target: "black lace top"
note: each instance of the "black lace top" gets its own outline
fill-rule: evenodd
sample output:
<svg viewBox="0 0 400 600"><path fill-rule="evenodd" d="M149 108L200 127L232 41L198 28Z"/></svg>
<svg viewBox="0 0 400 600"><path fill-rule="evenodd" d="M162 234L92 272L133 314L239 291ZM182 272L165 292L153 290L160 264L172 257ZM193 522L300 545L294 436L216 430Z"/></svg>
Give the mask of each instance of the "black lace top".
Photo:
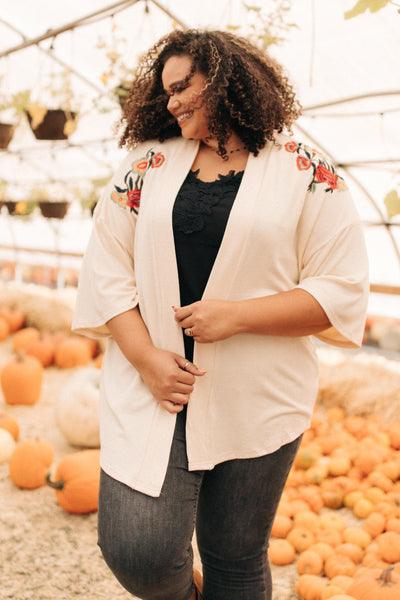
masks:
<svg viewBox="0 0 400 600"><path fill-rule="evenodd" d="M179 278L181 307L201 299L221 243L231 209L243 176L243 171L236 173L232 171L227 175L220 175L217 180L210 182L204 182L197 178L198 171L194 172L190 171L181 187L176 198L173 211L173 226L176 256ZM193 339L184 335L185 355L188 360L193 360Z"/></svg>

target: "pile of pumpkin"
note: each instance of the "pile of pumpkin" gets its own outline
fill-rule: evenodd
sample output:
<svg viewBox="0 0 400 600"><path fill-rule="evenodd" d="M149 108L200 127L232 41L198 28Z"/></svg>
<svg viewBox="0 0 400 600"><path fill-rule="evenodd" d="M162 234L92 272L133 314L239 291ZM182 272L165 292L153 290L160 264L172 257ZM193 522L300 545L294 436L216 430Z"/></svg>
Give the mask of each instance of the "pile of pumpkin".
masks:
<svg viewBox="0 0 400 600"><path fill-rule="evenodd" d="M345 414L343 408L333 407L324 411L316 409L310 429L306 431L283 493L273 525L268 557L274 565L295 564L298 573L296 592L301 600L400 600L400 422L385 425L377 415L362 416Z"/></svg>
<svg viewBox="0 0 400 600"><path fill-rule="evenodd" d="M9 413L1 413L0 418L0 462L4 462L4 457L8 462L10 479L19 489L32 490L47 485L54 488L57 502L66 511L73 514L84 514L96 511L98 507L98 497L100 473L100 451L96 449L85 449L65 455L58 463L52 479L51 470L55 455L54 449L50 443L40 438L31 438L19 441L19 424ZM8 437L13 441L11 446Z"/></svg>
<svg viewBox="0 0 400 600"><path fill-rule="evenodd" d="M13 355L3 366L0 373L0 383L6 405L20 405L33 406L40 400L44 369L51 366L62 368L79 368L69 378L61 389L56 406L56 418L61 430L72 446L82 446L86 449L68 454L59 461L52 480L51 470L56 455L51 443L39 438L19 441L20 428L16 419L9 413L0 413L0 463L8 462L11 481L19 488L31 490L46 485L54 488L58 504L70 513L83 514L97 510L100 471L99 458L98 405L98 388L102 355L95 341L80 336L52 333L41 334L35 327L26 327L23 312L3 306L0 310L0 341L6 340L10 335Z"/></svg>

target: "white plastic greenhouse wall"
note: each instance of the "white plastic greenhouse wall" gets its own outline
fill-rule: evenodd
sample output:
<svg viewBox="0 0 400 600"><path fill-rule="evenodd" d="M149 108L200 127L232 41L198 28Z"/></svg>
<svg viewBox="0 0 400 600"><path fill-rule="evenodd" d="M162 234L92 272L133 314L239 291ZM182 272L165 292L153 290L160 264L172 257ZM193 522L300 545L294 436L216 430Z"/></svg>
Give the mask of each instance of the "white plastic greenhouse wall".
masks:
<svg viewBox="0 0 400 600"><path fill-rule="evenodd" d="M121 109L112 92L118 74L110 66L134 68L138 56L163 34L178 26L221 28L234 27L239 34L254 34L260 15L276 15L280 6L288 28L283 29L275 18L275 27L283 40L268 49L286 68L304 108L295 130L296 136L327 153L347 181L364 225L370 264L372 290L385 290L393 293L371 293L369 312L399 317L400 310L400 215L389 217L384 200L387 194L400 189L400 13L392 2L377 12L366 11L350 20L343 16L356 4L356 0L262 0L246 3L261 10L249 10L241 0L133 0L113 3L101 0L59 2L14 0L3 4L0 16L0 106L7 96L29 89L32 101L52 100L52 83L68 70L79 115L78 127L68 140L52 142L35 139L26 119L17 127L8 148L0 151L0 181L7 182L7 196L22 201L32 188L47 188L55 198L67 198L71 205L63 220L44 219L37 208L30 217L13 217L3 205L0 214L0 264L15 264L14 270L2 272L1 277L23 278L23 264L44 265L57 269L57 286L73 284L91 228L91 212L82 210L76 191L87 193L93 180L100 180L110 175L123 157L115 136L115 126Z"/></svg>

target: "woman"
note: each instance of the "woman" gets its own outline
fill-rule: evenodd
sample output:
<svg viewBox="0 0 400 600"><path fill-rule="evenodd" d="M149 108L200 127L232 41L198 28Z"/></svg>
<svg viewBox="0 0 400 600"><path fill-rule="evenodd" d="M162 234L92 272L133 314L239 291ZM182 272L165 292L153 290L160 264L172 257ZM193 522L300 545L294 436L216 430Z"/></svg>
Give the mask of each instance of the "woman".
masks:
<svg viewBox="0 0 400 600"><path fill-rule="evenodd" d="M95 211L92 235L82 265L73 329L84 334L108 338L102 376L101 425L101 477L99 511L99 544L110 568L125 588L142 599L183 600L262 600L271 599L271 579L267 556L268 540L277 505L303 433L309 425L318 385L318 366L312 335L337 346L356 347L361 344L367 300L368 266L360 222L343 180L324 156L287 135L300 110L291 87L278 64L245 40L221 31L175 31L158 42L144 58L124 109L121 145L131 149ZM205 585L193 583L192 535L195 525Z"/></svg>

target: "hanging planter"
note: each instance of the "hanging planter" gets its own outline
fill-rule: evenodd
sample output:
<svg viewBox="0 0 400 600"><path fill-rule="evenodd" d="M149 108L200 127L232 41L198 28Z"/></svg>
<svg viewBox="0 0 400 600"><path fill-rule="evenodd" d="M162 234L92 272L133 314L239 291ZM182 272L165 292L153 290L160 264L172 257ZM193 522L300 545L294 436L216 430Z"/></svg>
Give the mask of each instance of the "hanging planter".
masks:
<svg viewBox="0 0 400 600"><path fill-rule="evenodd" d="M15 128L15 125L7 123L0 122L0 149L7 149L8 146L13 136Z"/></svg>
<svg viewBox="0 0 400 600"><path fill-rule="evenodd" d="M31 200L24 200L16 201L6 200L2 202L7 208L8 211L11 216L26 216L31 215L36 206L36 202Z"/></svg>
<svg viewBox="0 0 400 600"><path fill-rule="evenodd" d="M38 124L32 115L30 110L26 111L29 124L36 139L41 140L65 140L72 134L76 127L76 112L67 112L61 109L47 109L42 119Z"/></svg>
<svg viewBox="0 0 400 600"><path fill-rule="evenodd" d="M39 201L39 206L42 216L48 218L63 219L66 215L70 206L70 202L66 201Z"/></svg>

